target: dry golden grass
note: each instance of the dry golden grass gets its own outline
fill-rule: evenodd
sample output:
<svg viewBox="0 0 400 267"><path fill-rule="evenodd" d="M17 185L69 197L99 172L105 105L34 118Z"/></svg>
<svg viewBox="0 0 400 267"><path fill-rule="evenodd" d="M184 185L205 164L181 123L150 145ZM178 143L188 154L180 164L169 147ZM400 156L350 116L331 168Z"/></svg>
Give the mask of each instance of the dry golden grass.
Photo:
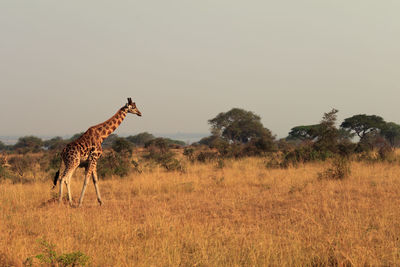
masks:
<svg viewBox="0 0 400 267"><path fill-rule="evenodd" d="M99 182L105 205L98 206L93 187L89 185L82 208L72 208L65 204L59 205L50 201L56 192L50 190L52 182L20 185L0 184L0 265L21 266L26 258L43 252L36 240L42 239L55 244L58 252L81 251L91 258L90 264L94 266L307 266L345 265L365 266L391 266L400 265L400 166L381 163L372 165L352 163L352 176L344 180L318 180L318 173L325 169L327 164L309 164L296 168L267 170L262 159L253 158L227 162L223 169L216 168L213 164L189 164L186 173L165 172L157 169L150 173L136 174L124 179L113 179ZM72 193L75 198L79 197L82 184L82 175L74 175L72 183Z"/></svg>

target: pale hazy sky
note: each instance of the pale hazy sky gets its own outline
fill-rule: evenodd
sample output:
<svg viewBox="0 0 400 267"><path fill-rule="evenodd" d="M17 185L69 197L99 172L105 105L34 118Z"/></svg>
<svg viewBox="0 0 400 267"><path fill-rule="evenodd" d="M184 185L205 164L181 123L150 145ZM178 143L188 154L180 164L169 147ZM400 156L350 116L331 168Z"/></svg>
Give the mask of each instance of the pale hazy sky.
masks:
<svg viewBox="0 0 400 267"><path fill-rule="evenodd" d="M145 131L156 133L206 133L210 130L207 121L223 111L238 107L250 110L261 116L263 124L280 137L285 137L292 126L319 123L323 113L334 107L339 109L339 122L349 116L361 113L381 115L385 120L400 123L400 1L334 0L299 0L261 1L209 0L83 1L36 1L0 0L0 135L67 135L85 131L88 127L108 119L125 103L127 97L133 97L144 117L129 116L117 130L117 134L133 134Z"/></svg>

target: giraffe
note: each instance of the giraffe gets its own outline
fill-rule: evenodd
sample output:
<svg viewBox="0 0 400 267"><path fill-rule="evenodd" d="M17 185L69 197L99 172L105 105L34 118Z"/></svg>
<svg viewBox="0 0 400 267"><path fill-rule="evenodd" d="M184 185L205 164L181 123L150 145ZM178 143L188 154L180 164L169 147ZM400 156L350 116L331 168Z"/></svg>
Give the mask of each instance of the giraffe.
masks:
<svg viewBox="0 0 400 267"><path fill-rule="evenodd" d="M101 206L103 204L99 191L97 173L97 161L102 153L102 149L101 144L122 122L128 113L130 113L142 116L141 112L137 108L135 103L128 97L128 103L119 109L116 114L104 122L89 128L84 134L74 141L66 145L61 154L62 161L60 167L55 176L53 190L56 186L59 179L60 180L59 201L61 204L63 191L63 183L65 183L67 190L69 203L72 207L72 199L70 185L71 176L81 163L85 163L85 177L78 205L80 207L82 204L87 184L91 175L94 185L98 202ZM65 169L60 177L60 171L64 163Z"/></svg>

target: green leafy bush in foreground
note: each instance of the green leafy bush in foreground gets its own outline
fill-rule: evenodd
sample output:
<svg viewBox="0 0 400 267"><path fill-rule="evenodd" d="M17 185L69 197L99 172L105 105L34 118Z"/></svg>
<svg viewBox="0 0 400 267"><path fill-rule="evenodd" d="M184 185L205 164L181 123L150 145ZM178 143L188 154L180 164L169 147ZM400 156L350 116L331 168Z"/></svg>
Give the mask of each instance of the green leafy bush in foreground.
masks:
<svg viewBox="0 0 400 267"><path fill-rule="evenodd" d="M36 266L36 263L38 263L43 266L43 265L52 266L61 266L65 267L70 266L74 267L75 266L86 266L90 259L87 255L79 251L70 253L58 254L55 250L55 245L51 244L44 240L38 240L39 244L43 247L43 253L33 256L27 258L25 262L25 266Z"/></svg>

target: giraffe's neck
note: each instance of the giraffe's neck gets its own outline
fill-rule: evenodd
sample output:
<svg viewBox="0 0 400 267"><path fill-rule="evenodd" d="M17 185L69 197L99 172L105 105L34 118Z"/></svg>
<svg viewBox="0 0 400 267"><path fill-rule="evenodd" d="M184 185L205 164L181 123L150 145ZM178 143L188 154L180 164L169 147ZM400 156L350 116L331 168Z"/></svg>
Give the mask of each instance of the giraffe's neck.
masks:
<svg viewBox="0 0 400 267"><path fill-rule="evenodd" d="M127 111L123 108L121 108L116 114L106 121L98 125L94 126L95 129L99 135L100 141L101 142L108 137L111 133L115 131L116 129L122 122L125 118L127 114Z"/></svg>

